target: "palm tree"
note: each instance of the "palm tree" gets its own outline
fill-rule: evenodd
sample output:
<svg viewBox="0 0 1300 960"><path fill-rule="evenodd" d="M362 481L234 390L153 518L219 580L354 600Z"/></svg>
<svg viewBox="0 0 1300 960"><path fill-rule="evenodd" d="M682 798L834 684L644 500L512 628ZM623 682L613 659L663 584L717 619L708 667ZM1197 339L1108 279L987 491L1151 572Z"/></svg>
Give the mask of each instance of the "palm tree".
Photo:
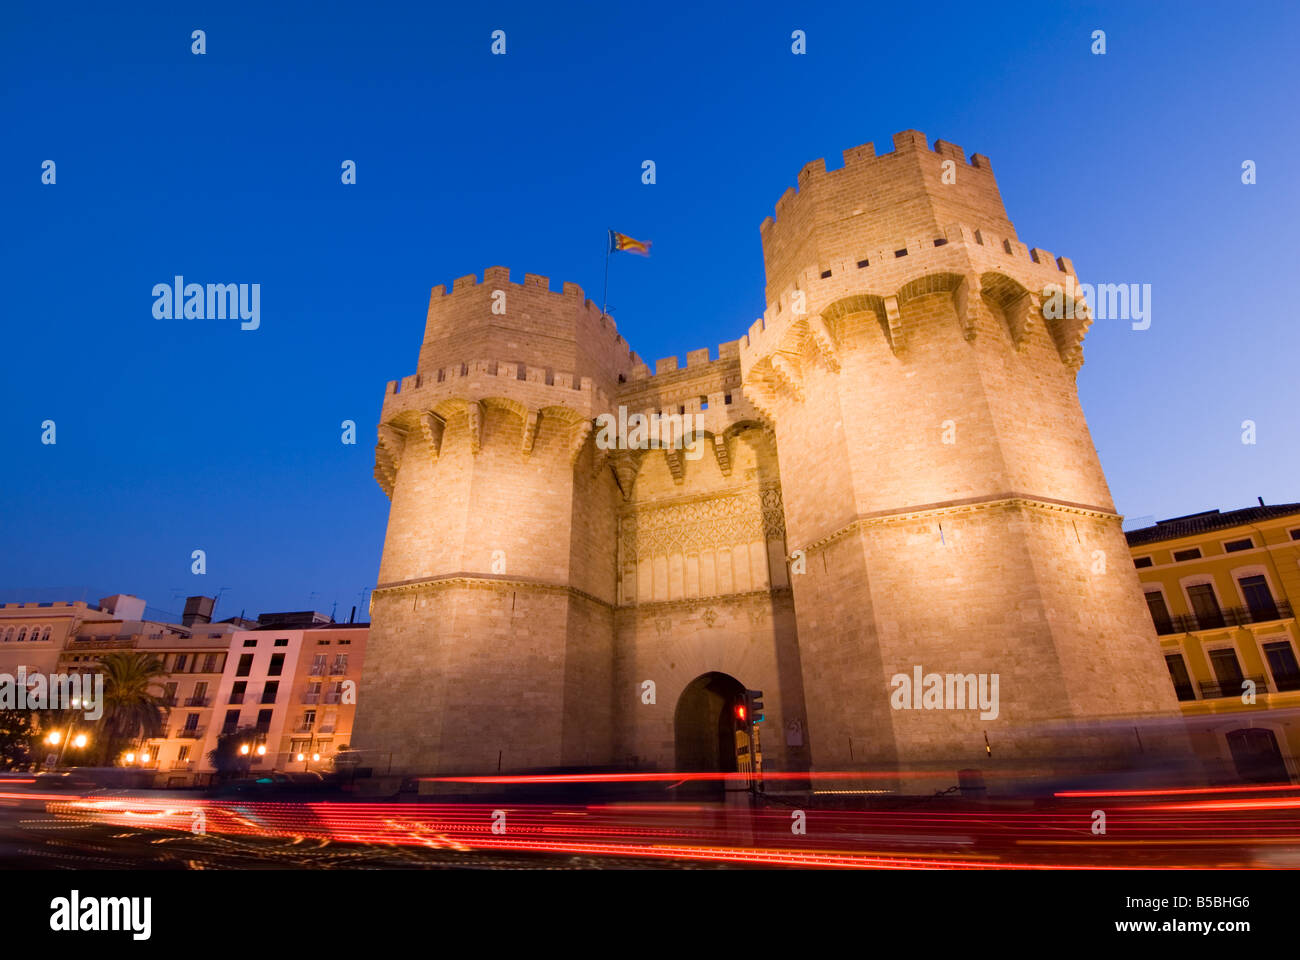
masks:
<svg viewBox="0 0 1300 960"><path fill-rule="evenodd" d="M152 692L166 674L163 662L153 654L128 652L114 652L100 657L98 666L105 676L103 714L100 721L97 745L101 764L107 766L120 751L137 738L151 738L160 736L164 729L166 713L163 695Z"/></svg>

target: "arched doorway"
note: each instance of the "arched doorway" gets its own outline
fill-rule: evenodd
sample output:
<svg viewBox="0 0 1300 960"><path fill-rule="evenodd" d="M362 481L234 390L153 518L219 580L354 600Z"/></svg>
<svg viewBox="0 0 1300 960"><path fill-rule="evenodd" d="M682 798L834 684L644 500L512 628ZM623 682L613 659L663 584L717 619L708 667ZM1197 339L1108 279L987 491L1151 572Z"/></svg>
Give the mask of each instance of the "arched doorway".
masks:
<svg viewBox="0 0 1300 960"><path fill-rule="evenodd" d="M686 772L734 772L738 771L734 710L737 703L743 703L745 689L739 681L726 674L711 671L696 678L683 691L677 703L674 718L676 757L676 770Z"/></svg>
<svg viewBox="0 0 1300 960"><path fill-rule="evenodd" d="M1244 780L1259 782L1289 782L1289 775L1274 733L1266 728L1241 728L1227 733L1226 737L1238 774Z"/></svg>

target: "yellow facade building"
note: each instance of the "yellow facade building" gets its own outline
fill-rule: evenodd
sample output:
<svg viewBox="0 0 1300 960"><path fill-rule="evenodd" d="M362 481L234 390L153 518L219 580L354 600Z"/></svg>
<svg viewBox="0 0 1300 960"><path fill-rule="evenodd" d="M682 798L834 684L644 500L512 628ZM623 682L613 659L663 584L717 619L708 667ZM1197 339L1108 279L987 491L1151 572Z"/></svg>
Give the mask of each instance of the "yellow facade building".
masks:
<svg viewBox="0 0 1300 960"><path fill-rule="evenodd" d="M1266 506L1260 505L1224 513L1216 510L1170 519L1126 534L1173 685L1188 723L1189 734L1212 782L1298 780L1300 774L1300 640L1292 599L1300 595L1300 503Z"/></svg>

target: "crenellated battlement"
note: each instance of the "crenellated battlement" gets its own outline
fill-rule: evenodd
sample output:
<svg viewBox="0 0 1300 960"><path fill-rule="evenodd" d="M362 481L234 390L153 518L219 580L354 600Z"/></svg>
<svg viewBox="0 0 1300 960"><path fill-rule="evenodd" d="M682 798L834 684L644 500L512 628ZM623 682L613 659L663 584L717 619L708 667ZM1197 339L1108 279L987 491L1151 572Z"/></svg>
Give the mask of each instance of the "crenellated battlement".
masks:
<svg viewBox="0 0 1300 960"><path fill-rule="evenodd" d="M1039 310L1044 289L1077 280L1072 260L988 230L954 223L937 236L897 239L868 252L860 259L831 261L809 266L794 275L739 342L743 368L747 371L764 358L789 349L791 341L803 335L803 328L823 322L833 323L838 304L857 303L859 308L869 305L880 313L892 334L903 334L891 313L918 293L950 290L967 305L966 294L972 290L994 298L1000 306L1010 307L1023 294L1031 294ZM1089 320L1083 315L1080 323L1055 324L1050 328L1064 359L1070 363L1082 362L1078 349ZM973 338L977 321L966 308L967 338ZM1074 312L1087 314L1087 305L1080 301ZM890 343L896 352L901 348L901 338ZM798 335L791 333L794 326L801 328ZM822 317L829 306L832 315Z"/></svg>
<svg viewBox="0 0 1300 960"><path fill-rule="evenodd" d="M450 291L444 283L433 287L431 293L431 306L439 297L446 297L463 290L479 286L490 286L496 288L511 286L539 289L558 296L583 301L590 306L596 306L593 302L585 297L581 285L564 280L559 291L554 290L550 279L546 276L529 273L525 273L523 281L517 283L512 280L510 268L500 266L485 268L481 282L475 273L453 279Z"/></svg>
<svg viewBox="0 0 1300 960"><path fill-rule="evenodd" d="M828 171L824 158L806 164L796 177L796 186L787 189L775 205L775 215L764 218L761 228L770 299L809 265L869 258L871 252L898 236L942 236L943 225L961 221L1013 240L1016 233L1006 214L988 158L978 153L967 159L961 147L941 139L930 149L924 134L910 129L894 135L894 151L877 155L871 142L844 150L842 167Z"/></svg>
<svg viewBox="0 0 1300 960"><path fill-rule="evenodd" d="M571 370L576 377L588 376L610 385L641 361L619 332L615 323L576 283L564 282L557 291L548 277L526 272L521 283L513 281L507 267L496 266L485 269L482 278L472 273L432 288L426 315L426 325L419 367L421 375L487 356L510 357L510 362L554 370Z"/></svg>
<svg viewBox="0 0 1300 960"><path fill-rule="evenodd" d="M945 140L936 140L933 148L927 146L925 135L913 129L895 134L893 138L894 151L876 154L874 143L870 142L842 150L843 165L828 170L824 157L809 162L797 173L796 186L787 188L775 206L774 215L766 218L759 227L764 236L786 215L791 213L793 205L801 194L825 181L836 182L858 176L854 186L875 186L888 189L891 171L887 161L911 154L932 153L941 160L950 159L956 163L987 176L992 177L991 163L985 155L974 153L967 159L961 147Z"/></svg>
<svg viewBox="0 0 1300 960"><path fill-rule="evenodd" d="M688 351L686 367L679 366L679 357L675 356L657 359L653 371L646 363L639 361L633 366L626 379L630 384L651 378L679 380L683 378L680 373L687 377L705 373L718 364L725 364L738 358L739 350L739 341L728 341L718 345L716 359L711 359L710 347Z"/></svg>
<svg viewBox="0 0 1300 960"><path fill-rule="evenodd" d="M609 404L609 395L589 377L579 377L572 373L505 361L477 360L447 366L431 372L422 372L386 383L383 420L402 411L432 405L438 398L446 396L495 396L517 391L528 397L546 398L546 405L565 405L584 410L602 409Z"/></svg>

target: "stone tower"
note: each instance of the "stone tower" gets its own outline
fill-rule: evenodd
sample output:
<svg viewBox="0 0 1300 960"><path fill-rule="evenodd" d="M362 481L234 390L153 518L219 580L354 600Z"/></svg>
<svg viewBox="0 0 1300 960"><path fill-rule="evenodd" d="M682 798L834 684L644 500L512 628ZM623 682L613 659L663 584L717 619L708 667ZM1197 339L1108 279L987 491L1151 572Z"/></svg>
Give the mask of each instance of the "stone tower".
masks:
<svg viewBox="0 0 1300 960"><path fill-rule="evenodd" d="M355 746L393 755L394 771L493 771L605 762L611 750L610 705L614 544L613 482L590 483L590 428L634 360L609 323L573 283L553 293L546 278L527 274L522 285L510 282L509 271L495 266L479 284L473 274L432 291L417 374L388 385L381 420L374 473L391 500L388 530L371 612L372 634L358 700L363 719Z"/></svg>
<svg viewBox="0 0 1300 960"><path fill-rule="evenodd" d="M1075 279L1071 261L1020 243L1004 209L988 159L908 131L894 137L894 152L877 157L869 144L845 151L842 169L810 162L761 226L769 307L741 346L744 390L776 429L789 549L802 549L807 572L792 578L814 764L819 768L1032 765L1075 770L1080 762L1120 763L1170 743L1161 718L1177 717L1175 695L1159 657L1117 515L1077 397L1075 379L1090 315L1086 303L1065 303L1067 319L1044 318L1044 293ZM972 710L896 708L892 678L919 668L926 674L999 675L998 717Z"/></svg>
<svg viewBox="0 0 1300 960"><path fill-rule="evenodd" d="M375 474L392 500L353 743L396 773L486 773L613 764L662 770L707 768L725 759L727 699L746 688L764 689L763 765L769 770L1053 768L1122 763L1159 749L1164 719L1177 719L1176 701L1075 389L1089 309L1081 301L1044 316L1044 292L1075 281L1072 263L1017 241L987 159L908 130L880 157L869 144L846 151L841 170L809 163L762 226L769 308L742 339L658 361L651 371L578 287L527 274L519 285L499 266L432 291L417 373L389 384L380 421ZM895 677L925 674L997 677L998 710L900 708ZM690 449L602 448L596 418L621 412L694 417L700 433Z"/></svg>

